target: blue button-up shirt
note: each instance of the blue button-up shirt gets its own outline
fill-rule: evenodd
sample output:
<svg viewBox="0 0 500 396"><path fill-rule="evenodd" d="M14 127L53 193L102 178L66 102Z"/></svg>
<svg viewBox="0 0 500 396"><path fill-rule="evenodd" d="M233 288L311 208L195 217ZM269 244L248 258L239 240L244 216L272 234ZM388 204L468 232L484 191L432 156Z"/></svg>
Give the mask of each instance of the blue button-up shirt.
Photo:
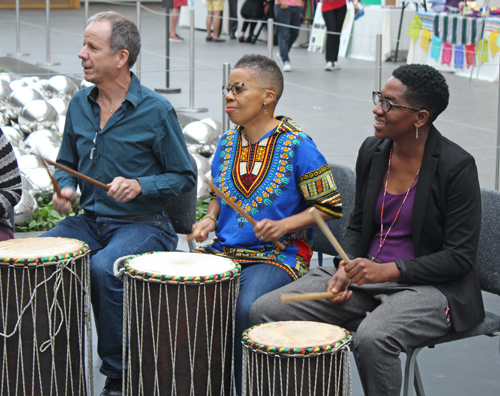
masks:
<svg viewBox="0 0 500 396"><path fill-rule="evenodd" d="M70 187L75 188L79 185L81 192L80 204L83 209L91 211L100 216L117 216L146 215L156 213L166 208L165 200L166 196L175 196L191 190L195 184L195 177L183 135L174 108L166 98L141 85L139 79L131 72L132 77L125 101L113 114L101 131L99 127L99 106L95 106L98 93L98 87L91 87L78 91L72 99L68 109L62 143L57 162L106 184L119 176L129 179L138 179L143 192L131 201L124 203L119 203L107 195L106 190L76 178L60 170L56 170L56 176L61 188Z"/></svg>

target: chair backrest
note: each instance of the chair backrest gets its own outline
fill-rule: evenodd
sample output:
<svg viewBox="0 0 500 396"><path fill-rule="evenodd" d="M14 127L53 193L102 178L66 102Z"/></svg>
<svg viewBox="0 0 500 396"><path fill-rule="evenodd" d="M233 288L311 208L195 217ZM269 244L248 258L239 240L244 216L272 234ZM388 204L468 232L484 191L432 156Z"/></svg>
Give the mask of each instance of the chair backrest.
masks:
<svg viewBox="0 0 500 396"><path fill-rule="evenodd" d="M189 154L192 166L195 173L195 185L191 191L174 197L168 197L167 200L166 210L176 233L181 234L188 234L192 231L192 226L196 221L197 197L197 166L193 157Z"/></svg>
<svg viewBox="0 0 500 396"><path fill-rule="evenodd" d="M347 226L349 222L350 216L354 206L355 192L355 172L350 168L346 166L338 164L329 164L335 182L341 197L342 203L342 219L333 219L327 222L329 227L341 246ZM335 250L319 228L315 226L313 237L313 251L320 252L326 254L333 255L337 254Z"/></svg>
<svg viewBox="0 0 500 396"><path fill-rule="evenodd" d="M500 295L500 266L497 261L500 259L500 245L499 241L500 235L500 192L488 189L481 189L482 213L481 230L477 258L474 266L478 276L482 290Z"/></svg>

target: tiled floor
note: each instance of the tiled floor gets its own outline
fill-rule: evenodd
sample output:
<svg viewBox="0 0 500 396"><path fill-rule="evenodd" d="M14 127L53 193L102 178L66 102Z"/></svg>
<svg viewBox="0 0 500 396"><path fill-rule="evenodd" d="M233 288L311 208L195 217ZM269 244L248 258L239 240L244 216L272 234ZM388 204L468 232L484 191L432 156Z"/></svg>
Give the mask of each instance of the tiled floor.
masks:
<svg viewBox="0 0 500 396"><path fill-rule="evenodd" d="M285 74L285 90L276 113L292 116L315 141L328 160L354 167L357 150L364 138L371 135L373 122L371 92L375 87L375 71L373 63L349 58L340 60L341 71L325 72L323 55L295 47L290 53L294 71ZM497 83L469 80L452 74L446 74L451 94L450 106L435 123L442 133L472 153L478 165L481 187L495 188L495 151L497 128L499 87ZM428 395L470 395L493 396L500 394L500 359L498 338L479 337L422 351L419 357L420 368ZM254 45L227 39L226 43L205 43L205 32L195 31L195 52L194 108L207 107L209 112L192 115L198 118L211 117L220 121L223 115L221 90L223 62L233 64L244 54L249 52L267 54L267 45L261 41ZM3 9L0 13L0 58L0 66L7 67L21 75L32 75L44 72L33 65L46 60L45 41L45 11L21 9L21 51L29 53L28 57L19 58L23 63L5 57L7 53L15 52L15 12ZM56 73L62 73L81 78L80 62L76 56L81 46L84 27L84 8L77 10L51 10L51 61L61 64L49 68ZM142 9L141 27L142 41L141 78L143 83L151 88L163 88L165 84L165 40L163 8L153 4L146 4L149 10ZM181 93L166 95L176 108L191 107L189 72L189 40L182 43L170 43L170 87L183 89ZM107 9L115 9L136 20L136 11L134 3L125 6L90 4L90 14ZM500 299L485 292L484 296L487 309L500 314ZM95 394L99 394L105 379L98 373L99 359L95 352L94 361ZM353 395L360 396L363 392L353 366ZM397 64L383 63L383 82L387 79ZM188 39L189 29L178 28L179 35ZM298 43L305 42L305 33L301 33ZM179 113L182 122L188 122L184 115Z"/></svg>

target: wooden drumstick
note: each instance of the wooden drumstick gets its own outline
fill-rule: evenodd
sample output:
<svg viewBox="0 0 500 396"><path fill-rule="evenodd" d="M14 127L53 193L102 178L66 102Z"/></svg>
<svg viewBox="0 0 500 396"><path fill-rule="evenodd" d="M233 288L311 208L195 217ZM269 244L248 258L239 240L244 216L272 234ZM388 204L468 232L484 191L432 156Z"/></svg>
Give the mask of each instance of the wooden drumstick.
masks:
<svg viewBox="0 0 500 396"><path fill-rule="evenodd" d="M336 293L328 292L318 292L316 293L304 293L284 294L280 296L280 302L285 303L303 301L317 300L322 299L328 299L343 295L343 292Z"/></svg>
<svg viewBox="0 0 500 396"><path fill-rule="evenodd" d="M46 159L47 163L55 167L82 180L86 181L90 183L106 190L109 191L110 187L107 185L89 177L65 166L52 161L48 159Z"/></svg>
<svg viewBox="0 0 500 396"><path fill-rule="evenodd" d="M221 192L211 181L206 179L205 181L210 187L214 193L227 203L230 207L246 219L250 223L254 226L258 223L249 215L249 214L245 212L228 197ZM283 244L277 240L272 240L273 244L281 250L286 250Z"/></svg>
<svg viewBox="0 0 500 396"><path fill-rule="evenodd" d="M329 228L324 220L320 215L317 210L313 206L309 211L318 226L339 254L345 263L346 265L351 261L346 254Z"/></svg>
<svg viewBox="0 0 500 396"><path fill-rule="evenodd" d="M62 197L59 185L57 181L50 171L46 162L44 158L38 152L38 155L40 159L46 170L53 185L55 193L56 193L59 198L63 198Z"/></svg>

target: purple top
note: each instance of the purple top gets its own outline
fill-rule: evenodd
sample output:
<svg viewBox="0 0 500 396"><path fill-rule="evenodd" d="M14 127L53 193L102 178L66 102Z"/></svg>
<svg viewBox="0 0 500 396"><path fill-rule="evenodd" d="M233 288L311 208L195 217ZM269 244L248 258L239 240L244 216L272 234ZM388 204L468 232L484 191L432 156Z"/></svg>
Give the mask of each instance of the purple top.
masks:
<svg viewBox="0 0 500 396"><path fill-rule="evenodd" d="M381 251L377 257L377 260L383 263L388 262L392 262L398 259L408 259L415 258L411 227L412 223L412 212L416 189L416 183L412 188L397 220L386 239ZM383 224L383 238L391 225L404 199L406 192L399 194L391 194L387 191L385 202L385 206ZM373 236L368 251L369 257L373 257L379 249L380 241L380 220L381 210L384 192L384 187L382 187L379 194L375 208L374 215L374 227L378 230Z"/></svg>

